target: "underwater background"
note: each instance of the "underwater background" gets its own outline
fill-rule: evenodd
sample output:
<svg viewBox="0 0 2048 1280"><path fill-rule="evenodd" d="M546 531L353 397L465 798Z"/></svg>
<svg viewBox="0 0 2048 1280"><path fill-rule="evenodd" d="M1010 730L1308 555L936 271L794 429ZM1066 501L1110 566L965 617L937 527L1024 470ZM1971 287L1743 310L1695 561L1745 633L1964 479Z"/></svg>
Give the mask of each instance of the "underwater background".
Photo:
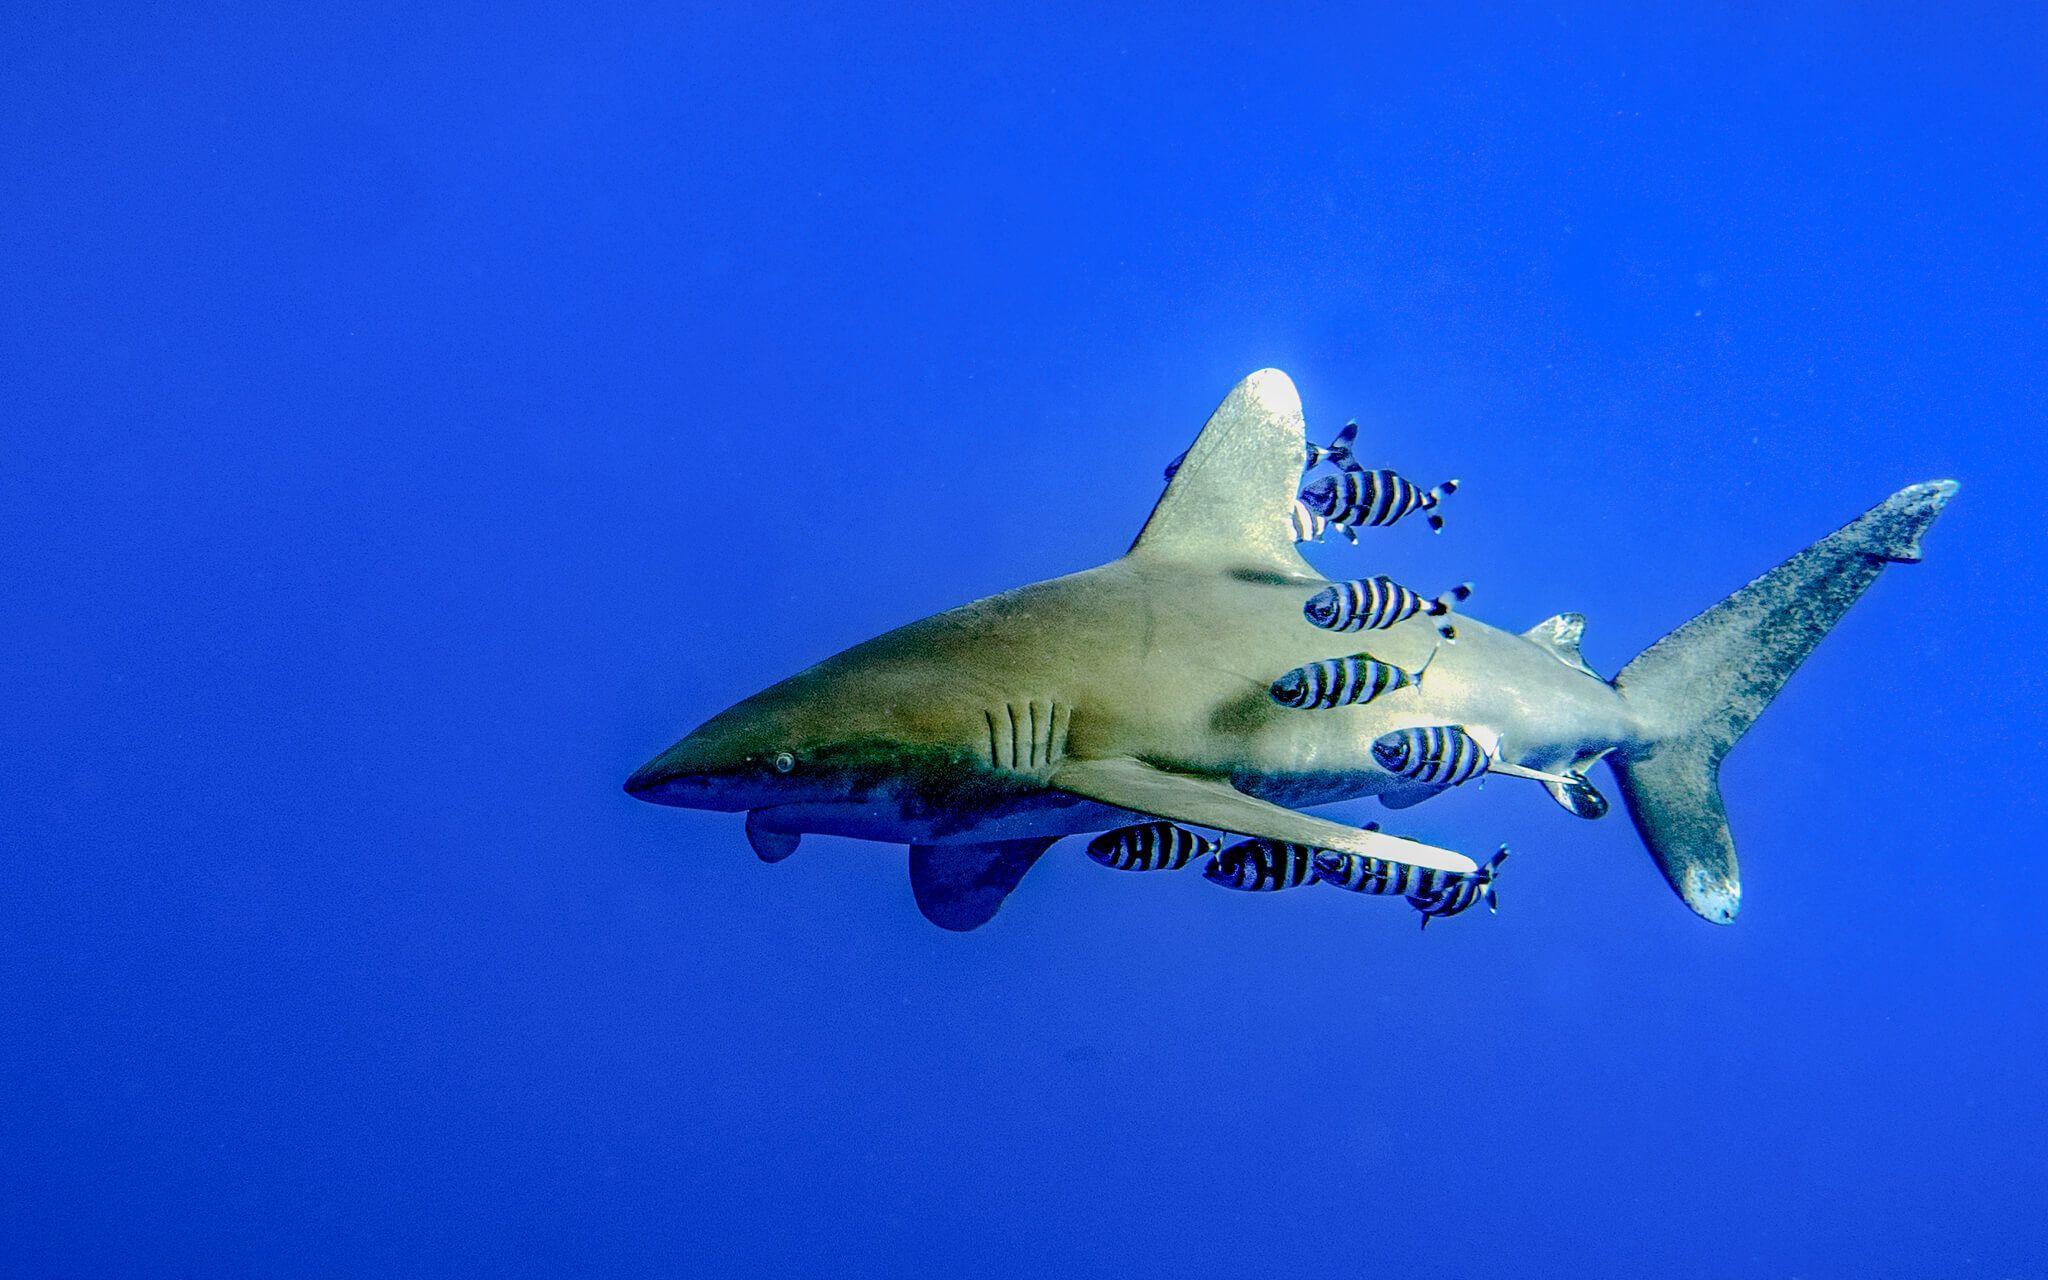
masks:
<svg viewBox="0 0 2048 1280"><path fill-rule="evenodd" d="M1629 18L1573 8L1064 9L588 6L13 6L0 21L0 726L0 1273L11 1276L2040 1276L2048 1273L2041 804L2048 30L2039 7L1695 6ZM1157 498L1161 472L1238 377L1271 364L1296 377L1317 440L1356 416L1370 464L1463 483L1439 538L1414 521L1309 552L1325 573L1479 585L1470 613L1511 629L1582 610L1588 662L1607 675L1682 620L1907 483L1951 475L1965 486L1915 565L1885 573L1732 755L1723 780L1745 875L1745 914L1728 929L1700 922L1666 888L1623 814L1580 823L1530 785L1473 786L1397 816L1366 803L1332 811L1470 851L1511 843L1500 909L1436 924L1340 894L1234 895L1184 876L1117 876L1058 844L986 930L944 934L913 909L901 848L814 837L786 864L759 864L733 816L653 808L621 793L626 773L727 703L866 636L958 602L1114 558Z"/></svg>

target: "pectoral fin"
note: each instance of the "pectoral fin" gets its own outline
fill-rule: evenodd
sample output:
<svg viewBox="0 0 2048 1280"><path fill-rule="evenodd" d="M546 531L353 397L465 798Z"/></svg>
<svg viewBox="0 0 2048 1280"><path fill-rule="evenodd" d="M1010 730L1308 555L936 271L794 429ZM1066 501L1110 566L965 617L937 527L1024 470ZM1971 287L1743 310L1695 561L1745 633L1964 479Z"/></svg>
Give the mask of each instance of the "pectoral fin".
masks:
<svg viewBox="0 0 2048 1280"><path fill-rule="evenodd" d="M913 893L921 913L939 927L959 933L976 929L991 919L1018 882L1057 837L1049 836L979 843L909 846L909 866Z"/></svg>
<svg viewBox="0 0 2048 1280"><path fill-rule="evenodd" d="M1056 788L1129 811L1256 838L1275 840L1450 872L1469 873L1477 870L1475 862L1459 853L1302 814L1243 793L1222 780L1170 772L1131 758L1104 760L1069 760L1052 773L1051 784Z"/></svg>
<svg viewBox="0 0 2048 1280"><path fill-rule="evenodd" d="M749 844L760 860L766 863L776 863L791 855L799 847L801 833L773 830L768 826L761 810L750 810L745 821L745 834Z"/></svg>

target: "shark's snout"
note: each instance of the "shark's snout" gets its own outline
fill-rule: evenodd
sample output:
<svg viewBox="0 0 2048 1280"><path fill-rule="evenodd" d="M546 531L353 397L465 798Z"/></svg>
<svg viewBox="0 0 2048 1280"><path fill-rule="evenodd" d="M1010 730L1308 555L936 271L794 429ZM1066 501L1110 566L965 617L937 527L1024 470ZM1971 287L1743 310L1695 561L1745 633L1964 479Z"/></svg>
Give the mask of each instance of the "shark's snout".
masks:
<svg viewBox="0 0 2048 1280"><path fill-rule="evenodd" d="M664 758L658 758L640 767L625 781L624 790L637 798L652 800L658 799L661 793L672 784L686 785L690 777L687 773L675 769L666 763Z"/></svg>
<svg viewBox="0 0 2048 1280"><path fill-rule="evenodd" d="M650 762L638 769L625 781L624 788L627 794L640 798L645 799L658 789L666 779L663 771L657 767L657 762Z"/></svg>
<svg viewBox="0 0 2048 1280"><path fill-rule="evenodd" d="M625 792L648 802L680 807L730 811L753 807L758 797L751 795L773 770L759 750L750 750L714 725L707 725L681 740L634 772L625 783Z"/></svg>
<svg viewBox="0 0 2048 1280"><path fill-rule="evenodd" d="M849 738L858 738L859 722L850 723L846 708L863 706L861 698L807 676L783 682L716 715L633 773L624 786L628 794L655 804L725 812L843 801L862 775L858 768L859 754L845 749Z"/></svg>
<svg viewBox="0 0 2048 1280"><path fill-rule="evenodd" d="M676 758L676 748L638 768L627 780L623 788L628 794L648 802L681 807L716 809L736 809L743 806L716 803L720 774L715 771L696 768L687 760Z"/></svg>

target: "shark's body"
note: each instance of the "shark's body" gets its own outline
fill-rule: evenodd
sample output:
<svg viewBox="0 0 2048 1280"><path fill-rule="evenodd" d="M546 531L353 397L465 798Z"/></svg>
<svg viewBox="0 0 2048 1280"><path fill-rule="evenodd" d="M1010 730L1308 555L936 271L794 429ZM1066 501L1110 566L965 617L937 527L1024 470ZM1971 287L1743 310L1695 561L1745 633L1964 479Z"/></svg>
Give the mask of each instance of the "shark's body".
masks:
<svg viewBox="0 0 2048 1280"><path fill-rule="evenodd" d="M875 803L777 806L764 811L794 830L903 842L950 843L1096 831L1124 817L1054 788L1052 772L1071 759L1136 758L1177 773L1227 778L1244 791L1294 808L1378 794L1405 796L1418 788L1376 766L1369 746L1379 735L1411 725L1457 723L1498 732L1516 762L1553 771L1639 737L1638 717L1610 684L1567 664L1554 649L1460 617L1457 643L1440 651L1422 688L1362 705L1307 712L1277 706L1266 691L1274 674L1361 645L1412 668L1427 659L1438 641L1432 625L1417 617L1363 639L1333 636L1302 621L1301 600L1325 583L1317 577L1247 580L1197 566L1127 558L1096 569L1012 590L900 628L828 660L774 696L850 683L900 723L903 737L955 743L972 763L939 808Z"/></svg>
<svg viewBox="0 0 2048 1280"><path fill-rule="evenodd" d="M1269 369L1242 382L1212 417L1128 555L1095 569L1005 592L897 629L846 651L725 711L634 775L627 789L657 803L749 811L748 836L764 860L785 857L808 831L910 844L918 904L933 921L957 930L983 924L1051 840L1151 816L1458 872L1475 870L1464 855L1315 818L1297 809L1376 794L1397 808L1436 794L1380 768L1370 748L1377 737L1410 726L1459 724L1496 750L1504 766L1573 774L1611 753L1633 814L1674 886L1702 916L1733 919L1740 889L1712 775L1722 753L1886 561L1917 558L1917 538L1954 488L1946 482L1910 488L1674 635L1608 683L1578 660L1576 621L1566 614L1519 636L1458 616L1455 643L1440 647L1434 620L1419 616L1363 635L1334 635L1303 618L1303 602L1328 584L1295 551L1290 523L1305 433L1299 400L1285 376ZM1413 671L1434 653L1425 682L1358 705L1307 711L1278 706L1268 692L1274 677L1310 662L1367 648L1379 659Z"/></svg>

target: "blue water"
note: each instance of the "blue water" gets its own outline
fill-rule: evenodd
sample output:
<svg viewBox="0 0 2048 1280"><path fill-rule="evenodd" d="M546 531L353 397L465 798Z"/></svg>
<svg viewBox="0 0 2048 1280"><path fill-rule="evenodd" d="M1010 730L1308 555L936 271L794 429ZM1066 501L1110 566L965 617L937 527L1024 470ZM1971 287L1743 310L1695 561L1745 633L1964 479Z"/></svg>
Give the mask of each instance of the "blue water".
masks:
<svg viewBox="0 0 2048 1280"><path fill-rule="evenodd" d="M1075 14L600 4L559 11L475 7L13 7L0 22L0 678L0 1270L11 1276L2042 1276L2048 1269L2040 786L2048 168L2041 13L1753 9L1621 22L1589 12ZM1234 895L1187 877L1115 876L1060 844L981 933L942 934L913 909L899 848L815 838L784 865L757 863L732 817L648 807L620 793L625 774L710 713L810 661L940 607L1112 558L1144 519L1166 462L1238 376L1269 364L1295 375L1318 434L1358 416L1375 462L1465 482L1441 539L1412 523L1315 553L1326 570L1480 585L1472 613L1517 629L1565 608L1588 614L1587 659L1609 673L1679 621L1909 481L1963 480L1920 565L1889 571L1740 745L1724 775L1747 895L1733 928L1701 923L1666 889L1623 816L1582 824L1523 783L1465 789L1388 821L1463 849L1513 843L1500 911L1415 929L1407 909L1330 894Z"/></svg>

